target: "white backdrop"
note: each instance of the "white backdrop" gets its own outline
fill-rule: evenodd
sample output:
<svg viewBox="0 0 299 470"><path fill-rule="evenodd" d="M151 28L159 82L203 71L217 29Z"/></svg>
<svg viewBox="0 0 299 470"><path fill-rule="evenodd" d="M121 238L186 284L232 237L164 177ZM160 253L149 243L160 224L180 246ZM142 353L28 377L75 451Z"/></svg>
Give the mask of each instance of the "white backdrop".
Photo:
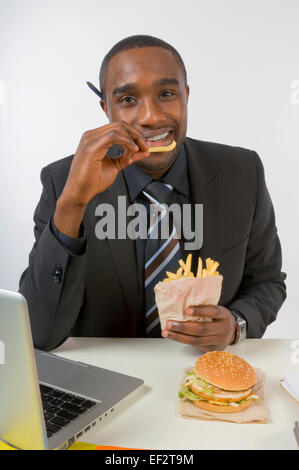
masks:
<svg viewBox="0 0 299 470"><path fill-rule="evenodd" d="M20 273L27 265L29 252L34 241L32 216L41 193L40 172L42 167L50 162L74 153L83 131L107 124L107 119L100 107L97 98L87 87L86 80L90 80L96 84L101 61L114 44L125 37L135 34L149 34L165 40L177 48L185 63L190 88L188 127L187 135L194 138L250 148L258 152L264 163L268 185L276 211L276 219L283 250L283 270L287 272L288 298L280 312L277 321L268 328L265 337L297 337L299 330L299 314L297 306L298 245L299 229L296 211L298 199L299 89L299 0L170 0L133 0L106 2L99 0L0 0L0 185L1 190L0 271L0 287L17 290Z"/></svg>

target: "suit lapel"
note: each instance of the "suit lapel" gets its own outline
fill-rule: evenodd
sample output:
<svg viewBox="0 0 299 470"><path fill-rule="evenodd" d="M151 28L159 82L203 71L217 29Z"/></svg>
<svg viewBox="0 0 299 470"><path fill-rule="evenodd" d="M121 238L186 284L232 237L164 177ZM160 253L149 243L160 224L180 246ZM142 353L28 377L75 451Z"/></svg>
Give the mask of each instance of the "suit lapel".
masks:
<svg viewBox="0 0 299 470"><path fill-rule="evenodd" d="M115 209L115 239L107 238L108 245L112 256L114 267L117 271L124 297L126 301L134 328L136 330L138 311L138 288L137 267L135 247L135 241L126 236L124 239L118 239L118 224L119 216L118 209L119 197L121 196L125 206L120 211L121 215L127 214L127 210L129 202L127 188L122 173L120 173L112 185L103 193L96 195L94 199L95 207L100 204L109 204Z"/></svg>
<svg viewBox="0 0 299 470"><path fill-rule="evenodd" d="M204 261L208 257L219 261L221 247L220 218L220 186L219 176L216 170L213 166L210 158L206 155L199 142L189 138L185 138L185 148L188 165L189 177L191 193L191 199L194 203L203 204L203 245L200 251L200 255Z"/></svg>

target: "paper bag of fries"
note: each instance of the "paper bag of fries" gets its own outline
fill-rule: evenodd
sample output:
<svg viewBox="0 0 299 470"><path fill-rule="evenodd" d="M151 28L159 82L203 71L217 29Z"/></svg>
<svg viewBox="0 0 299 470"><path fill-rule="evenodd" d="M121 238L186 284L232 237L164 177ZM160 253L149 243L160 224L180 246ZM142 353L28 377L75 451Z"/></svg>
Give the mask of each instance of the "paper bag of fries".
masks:
<svg viewBox="0 0 299 470"><path fill-rule="evenodd" d="M206 261L206 267L203 268L202 260L199 256L196 276L191 272L192 256L193 255L189 254L185 263L181 260L179 260L180 267L176 273L166 272L167 276L164 280L157 283L154 288L156 303L158 309L162 331L166 326L167 320L190 321L190 317L185 313L188 307L199 305L217 305L221 294L223 276L217 270L219 263L209 258ZM212 318L198 317L192 317L192 321L212 321Z"/></svg>

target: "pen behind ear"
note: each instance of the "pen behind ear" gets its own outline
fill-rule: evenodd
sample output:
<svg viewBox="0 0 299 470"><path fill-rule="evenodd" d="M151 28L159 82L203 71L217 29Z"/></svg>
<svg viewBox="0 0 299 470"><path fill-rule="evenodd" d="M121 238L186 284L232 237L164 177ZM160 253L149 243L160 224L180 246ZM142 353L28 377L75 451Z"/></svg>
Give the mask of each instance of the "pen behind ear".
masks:
<svg viewBox="0 0 299 470"><path fill-rule="evenodd" d="M102 94L91 82L88 81L86 82L90 89L102 99L103 99L103 95Z"/></svg>

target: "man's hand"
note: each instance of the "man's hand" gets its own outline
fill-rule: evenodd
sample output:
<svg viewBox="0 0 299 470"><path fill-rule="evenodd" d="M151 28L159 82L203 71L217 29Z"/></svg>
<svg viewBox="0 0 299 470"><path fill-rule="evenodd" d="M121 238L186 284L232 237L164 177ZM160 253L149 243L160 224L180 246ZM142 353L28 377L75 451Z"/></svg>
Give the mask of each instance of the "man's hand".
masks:
<svg viewBox="0 0 299 470"><path fill-rule="evenodd" d="M71 168L63 191L57 203L54 219L55 227L61 232L72 237L78 237L79 229L87 204L95 195L104 191L113 183L119 172L129 165L149 156L150 154L148 151L149 145L140 132L132 126L122 121L116 121L101 127L87 131L82 136L72 162ZM114 144L121 145L124 149L124 154L118 158L114 159L110 159L107 155L108 149Z"/></svg>
<svg viewBox="0 0 299 470"><path fill-rule="evenodd" d="M74 157L68 178L63 192L63 196L80 205L87 205L95 195L104 191L112 184L119 172L129 165L145 157L150 155L148 151L149 145L139 131L132 126L123 121L116 121L101 127L87 131L82 136ZM124 149L124 155L118 158L112 159L107 156L107 150L114 144L121 145Z"/></svg>
<svg viewBox="0 0 299 470"><path fill-rule="evenodd" d="M203 351L222 350L226 348L229 344L233 343L236 332L236 320L229 310L222 306L216 305L199 306L189 307L186 312L190 317L190 321L186 322L181 322L170 320L167 323L167 329L162 331L162 336L187 344L197 347ZM192 321L192 317L205 316L214 320L211 322L204 322Z"/></svg>

